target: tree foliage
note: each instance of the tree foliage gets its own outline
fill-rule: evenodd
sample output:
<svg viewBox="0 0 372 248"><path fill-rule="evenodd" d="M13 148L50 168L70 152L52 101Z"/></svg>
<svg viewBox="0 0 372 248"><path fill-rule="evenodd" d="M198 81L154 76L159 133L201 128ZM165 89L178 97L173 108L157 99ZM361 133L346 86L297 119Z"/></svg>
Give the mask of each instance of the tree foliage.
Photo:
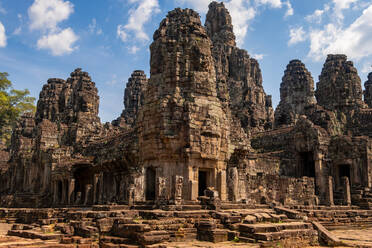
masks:
<svg viewBox="0 0 372 248"><path fill-rule="evenodd" d="M0 143L7 145L9 145L12 129L19 117L23 114L27 112L34 112L36 108L34 104L36 98L28 96L30 93L28 89L22 90L13 89L11 81L8 78L8 73L4 72L0 73L0 139Z"/></svg>

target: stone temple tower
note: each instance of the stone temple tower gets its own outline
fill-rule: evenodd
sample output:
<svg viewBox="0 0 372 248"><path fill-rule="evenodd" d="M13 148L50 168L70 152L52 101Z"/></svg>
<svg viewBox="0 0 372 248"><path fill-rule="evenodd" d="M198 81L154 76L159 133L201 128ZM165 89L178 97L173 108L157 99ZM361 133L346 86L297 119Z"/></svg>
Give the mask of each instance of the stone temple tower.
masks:
<svg viewBox="0 0 372 248"><path fill-rule="evenodd" d="M226 165L228 149L228 121L225 113L217 96L215 69L211 52L211 42L204 28L201 24L199 15L191 9L176 9L168 13L154 34L154 41L151 46L151 74L145 94L145 102L139 113L139 145L141 161L144 172L144 189L145 199L170 200L195 200L208 187L214 187L219 193L221 200L226 199Z"/></svg>

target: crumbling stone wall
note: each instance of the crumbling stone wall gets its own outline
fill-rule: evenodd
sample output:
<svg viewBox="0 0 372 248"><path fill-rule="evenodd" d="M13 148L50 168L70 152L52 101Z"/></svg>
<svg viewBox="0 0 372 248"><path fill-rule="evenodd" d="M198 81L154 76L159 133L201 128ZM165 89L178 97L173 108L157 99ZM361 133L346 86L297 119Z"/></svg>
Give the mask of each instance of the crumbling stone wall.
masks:
<svg viewBox="0 0 372 248"><path fill-rule="evenodd" d="M364 102L369 106L367 107L372 108L372 71L368 76L368 80L365 82L364 87L365 85L364 98Z"/></svg>

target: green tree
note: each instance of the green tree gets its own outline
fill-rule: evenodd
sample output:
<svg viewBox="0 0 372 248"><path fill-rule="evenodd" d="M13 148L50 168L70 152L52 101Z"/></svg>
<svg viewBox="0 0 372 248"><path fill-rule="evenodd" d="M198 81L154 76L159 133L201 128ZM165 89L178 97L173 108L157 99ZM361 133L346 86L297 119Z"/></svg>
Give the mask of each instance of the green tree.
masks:
<svg viewBox="0 0 372 248"><path fill-rule="evenodd" d="M8 73L4 72L0 73L0 144L9 145L13 126L21 115L27 112L35 112L35 107L34 103L36 98L28 96L30 93L28 89L23 90L19 90L13 89L11 81L8 78Z"/></svg>

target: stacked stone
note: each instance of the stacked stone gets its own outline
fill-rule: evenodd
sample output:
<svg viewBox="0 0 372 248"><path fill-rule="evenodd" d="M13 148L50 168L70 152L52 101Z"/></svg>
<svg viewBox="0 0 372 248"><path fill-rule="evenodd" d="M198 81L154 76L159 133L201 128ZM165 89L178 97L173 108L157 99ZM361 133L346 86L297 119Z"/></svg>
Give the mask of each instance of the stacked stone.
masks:
<svg viewBox="0 0 372 248"><path fill-rule="evenodd" d="M248 134L250 130L256 131L270 129L273 125L273 111L270 99L265 93L263 89L261 72L257 60L251 58L246 51L236 47L235 37L230 14L223 3L211 2L205 24L207 32L213 43L212 53L215 61L215 67L216 71L218 96L222 102L227 102L230 107L233 118L237 118L241 122L241 126L245 129Z"/></svg>
<svg viewBox="0 0 372 248"><path fill-rule="evenodd" d="M143 105L144 99L144 93L147 87L148 80L144 71L140 70L135 70L131 75L126 86L124 94L124 104L125 108L119 118L113 121L113 125L123 127L127 126L132 127L134 126L136 121L139 108Z"/></svg>
<svg viewBox="0 0 372 248"><path fill-rule="evenodd" d="M51 121L56 121L60 119L60 113L64 111L64 106L61 106L60 99L63 89L66 85L65 80L56 78L50 78L47 82L43 87L39 95L39 99L37 105L37 110L35 116L36 122L39 123L44 119L47 119Z"/></svg>
<svg viewBox="0 0 372 248"><path fill-rule="evenodd" d="M285 71L280 88L280 102L275 112L275 126L278 127L284 125L288 125L295 124L300 115L304 114L304 111L306 107L313 105L316 103L314 95L314 82L312 77L310 73L306 68L304 64L299 60L293 60L287 65L287 69Z"/></svg>
<svg viewBox="0 0 372 248"><path fill-rule="evenodd" d="M369 108L372 108L372 71L368 76L368 81L366 81L364 85L365 87L364 96L364 100L366 104L367 104Z"/></svg>
<svg viewBox="0 0 372 248"><path fill-rule="evenodd" d="M159 28L154 34L154 42L150 45L151 55L151 75L145 95L145 102L139 113L139 142L140 156L145 167L150 166L157 167L156 175L167 179L168 196L172 191L187 197L196 199L197 190L193 193L182 191L182 187L186 190L190 190L188 186L197 175L198 171L193 172L193 167L197 167L210 163L211 168L224 168L228 150L228 126L227 119L216 93L216 75L211 50L211 42L204 28L201 24L199 15L191 9L176 9L168 13L167 17L162 21ZM183 172L180 176L184 177L184 182L180 189L174 190L170 179L180 172L169 166L163 165L176 165ZM225 197L225 191L221 194Z"/></svg>
<svg viewBox="0 0 372 248"><path fill-rule="evenodd" d="M362 89L361 82L356 69L351 61L347 61L346 55L328 55L317 84L317 89L315 94L318 104L329 110L338 110L345 111L364 106L362 99L363 92Z"/></svg>

